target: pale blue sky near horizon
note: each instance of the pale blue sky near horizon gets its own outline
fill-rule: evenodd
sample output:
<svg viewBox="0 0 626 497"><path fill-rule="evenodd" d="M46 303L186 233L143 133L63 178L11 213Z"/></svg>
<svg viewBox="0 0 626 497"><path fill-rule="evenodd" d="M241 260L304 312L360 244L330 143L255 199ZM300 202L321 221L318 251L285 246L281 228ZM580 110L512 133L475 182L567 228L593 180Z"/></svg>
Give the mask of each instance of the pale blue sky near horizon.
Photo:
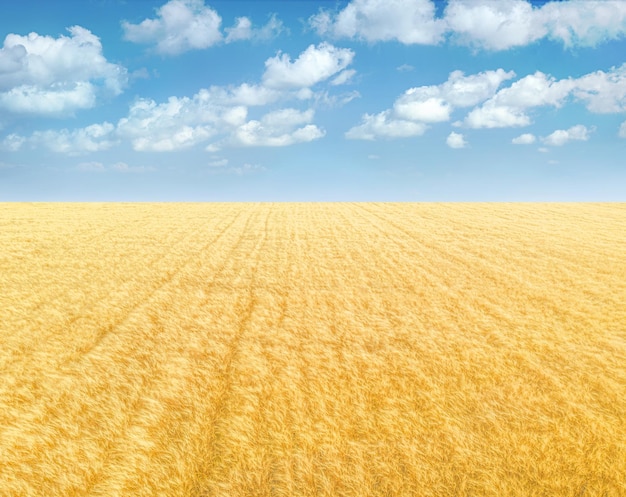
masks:
<svg viewBox="0 0 626 497"><path fill-rule="evenodd" d="M3 4L0 25L0 201L626 201L626 1L428 0L272 1L150 0L62 0L53 2L28 0Z"/></svg>

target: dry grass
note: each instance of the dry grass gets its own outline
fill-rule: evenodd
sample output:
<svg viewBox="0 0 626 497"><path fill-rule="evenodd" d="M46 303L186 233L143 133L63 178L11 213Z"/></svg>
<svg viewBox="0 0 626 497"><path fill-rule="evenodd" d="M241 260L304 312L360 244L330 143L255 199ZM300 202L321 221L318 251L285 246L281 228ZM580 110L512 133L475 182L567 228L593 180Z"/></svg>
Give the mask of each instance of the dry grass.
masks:
<svg viewBox="0 0 626 497"><path fill-rule="evenodd" d="M626 204L0 204L0 496L481 496L626 496Z"/></svg>

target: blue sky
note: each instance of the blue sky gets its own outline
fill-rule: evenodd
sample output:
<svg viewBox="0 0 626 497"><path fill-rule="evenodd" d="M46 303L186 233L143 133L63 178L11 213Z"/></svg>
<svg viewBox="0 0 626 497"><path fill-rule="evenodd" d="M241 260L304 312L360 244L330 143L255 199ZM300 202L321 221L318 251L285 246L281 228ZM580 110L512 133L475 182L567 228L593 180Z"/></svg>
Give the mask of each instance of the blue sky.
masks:
<svg viewBox="0 0 626 497"><path fill-rule="evenodd" d="M23 1L3 4L0 31L0 201L622 201L626 199L626 1L447 0L253 1L170 0Z"/></svg>

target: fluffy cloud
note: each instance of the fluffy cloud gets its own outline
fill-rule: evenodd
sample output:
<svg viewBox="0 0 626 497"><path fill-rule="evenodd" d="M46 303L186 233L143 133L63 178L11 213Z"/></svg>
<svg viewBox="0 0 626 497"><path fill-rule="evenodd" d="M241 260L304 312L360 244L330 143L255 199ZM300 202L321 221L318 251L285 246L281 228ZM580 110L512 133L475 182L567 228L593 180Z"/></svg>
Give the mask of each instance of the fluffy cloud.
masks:
<svg viewBox="0 0 626 497"><path fill-rule="evenodd" d="M548 2L539 7L526 0L449 0L442 18L436 18L434 2L430 0L353 0L337 14L323 10L309 19L310 26L323 36L364 40L369 42L382 41L398 41L405 44L438 44L448 34L457 42L479 48L491 50L501 50L527 45L545 37L560 41L567 47L576 45L591 46L610 39L616 39L626 35L626 3L619 0L572 0L568 2Z"/></svg>
<svg viewBox="0 0 626 497"><path fill-rule="evenodd" d="M450 114L455 107L466 107L474 105L492 96L496 91L502 82L515 76L515 72L505 72L502 68L495 71L487 71L465 77L462 71L453 71L445 83L435 86L425 86L408 89L394 104L394 110L397 116L404 119L428 122L438 122L450 120Z"/></svg>
<svg viewBox="0 0 626 497"><path fill-rule="evenodd" d="M228 124L238 119L237 110L229 109L230 115L224 115L224 109L216 106L211 103L208 92L200 92L192 98L186 97L170 97L167 102L158 104L154 101L145 99L135 102L130 108L128 117L122 118L118 123L118 133L132 141L133 149L139 151L171 151L192 146L208 139L217 133L216 126L221 122ZM246 107L241 107L239 111L244 116L238 117L245 119Z"/></svg>
<svg viewBox="0 0 626 497"><path fill-rule="evenodd" d="M61 36L55 38L34 33L24 36L8 34L0 51L0 108L15 113L31 113L50 116L71 114L74 110L94 107L99 91L104 90L116 95L121 93L129 78L124 67L108 62L103 55L100 40L88 30L79 26L74 26L68 29L70 36Z"/></svg>
<svg viewBox="0 0 626 497"><path fill-rule="evenodd" d="M0 149L8 151L17 151L27 144L34 147L42 147L54 152L70 155L78 155L105 150L110 148L120 142L115 135L115 126L107 122L100 124L95 124L82 128L71 130L65 129L55 130L37 131L28 137L12 134L8 135L0 144Z"/></svg>
<svg viewBox="0 0 626 497"><path fill-rule="evenodd" d="M227 43L250 39L265 40L277 36L283 29L283 24L275 15L271 16L267 24L261 28L253 28L252 23L248 17L241 17L237 18L234 26L225 29L226 37L224 38L220 29L222 19L216 11L205 5L203 0L171 0L158 9L156 18L146 19L137 25L126 21L121 22L125 39L132 42L154 45L157 52L166 55L176 55L193 49L205 49L223 41Z"/></svg>
<svg viewBox="0 0 626 497"><path fill-rule="evenodd" d="M501 83L506 80L514 77L515 73L499 69L495 71L487 71L472 75L466 76L460 71L455 71L451 73L447 81L439 85L424 86L407 89L394 103L393 108L374 115L365 114L362 119L362 124L351 129L346 134L347 138L372 140L379 136L388 138L414 136L423 134L427 128L423 123L432 123L448 121L453 110L458 107L466 107L474 105L494 95Z"/></svg>
<svg viewBox="0 0 626 497"><path fill-rule="evenodd" d="M0 144L0 149L5 151L14 152L20 150L23 145L26 141L25 137L12 133L5 137Z"/></svg>
<svg viewBox="0 0 626 497"><path fill-rule="evenodd" d="M322 11L309 19L310 25L321 35L329 35L337 38L344 37L365 40L369 42L380 41L398 41L405 44L434 44L440 42L445 28L443 21L434 18L435 10L434 4L429 0L354 0L336 15L332 15L326 11Z"/></svg>
<svg viewBox="0 0 626 497"><path fill-rule="evenodd" d="M70 155L77 155L105 150L110 148L118 142L117 138L114 136L115 126L107 122L100 124L94 124L86 127L73 130L64 129L58 130L36 131L28 138L28 142L37 146L42 146L56 153L62 153Z"/></svg>
<svg viewBox="0 0 626 497"><path fill-rule="evenodd" d="M451 132L448 136L446 140L446 144L451 148L460 149L458 148L463 148L467 145L467 141L465 139L463 135L455 132Z"/></svg>
<svg viewBox="0 0 626 497"><path fill-rule="evenodd" d="M512 143L515 144L519 145L532 144L536 141L536 137L532 134L528 133L526 133L512 139Z"/></svg>
<svg viewBox="0 0 626 497"><path fill-rule="evenodd" d="M204 5L204 0L171 0L157 10L157 18L144 20L138 24L133 24L126 21L122 22L125 40L137 43L155 44L157 52L162 54L173 55L194 49L202 49L207 48L221 41L223 36L220 31L221 17L212 9Z"/></svg>
<svg viewBox="0 0 626 497"><path fill-rule="evenodd" d="M548 33L547 27L535 17L535 10L529 2L522 0L476 0L472 1L450 0L445 10L445 18L447 26L452 32L455 39L461 43L493 50L502 50L517 46L526 45L543 37Z"/></svg>
<svg viewBox="0 0 626 497"><path fill-rule="evenodd" d="M467 127L474 128L494 128L524 126L531 124L530 118L525 114L523 109L505 106L499 106L490 101L482 106L474 109L466 116L464 123Z"/></svg>
<svg viewBox="0 0 626 497"><path fill-rule="evenodd" d="M482 107L473 109L465 119L464 124L471 128L490 128L520 126L525 126L531 123L531 118L525 113L528 108L551 105L558 108L563 105L565 100L576 85L575 81L571 79L557 81L538 71L515 82L509 87L501 89L490 99L485 102Z"/></svg>
<svg viewBox="0 0 626 497"><path fill-rule="evenodd" d="M608 72L598 71L583 76L575 80L575 86L573 93L577 99L585 103L588 110L597 113L614 113L626 111L626 63L621 66L611 68Z"/></svg>
<svg viewBox="0 0 626 497"><path fill-rule="evenodd" d="M362 124L354 127L345 133L345 137L349 139L374 140L378 137L393 138L401 138L422 135L428 127L426 124L409 121L392 117L390 109L374 115L366 114L362 117Z"/></svg>
<svg viewBox="0 0 626 497"><path fill-rule="evenodd" d="M566 130L557 130L546 137L542 138L542 142L547 145L554 146L561 146L570 141L574 140L587 141L589 138L589 134L594 130L586 128L584 125L576 125Z"/></svg>
<svg viewBox="0 0 626 497"><path fill-rule="evenodd" d="M526 0L450 0L445 10L446 25L456 40L469 45L490 50L504 50L514 47L527 45L545 37L561 41L566 47L575 46L593 46L600 42L626 36L626 3L620 0L573 0L566 2L548 2L539 7Z"/></svg>
<svg viewBox="0 0 626 497"><path fill-rule="evenodd" d="M248 118L248 107L269 105L280 100L313 100L317 104L331 106L341 105L359 96L358 92L332 96L324 89L314 91L305 86L326 80L338 73L337 79L326 82L331 87L348 80L354 73L345 67L354 56L350 50L339 49L327 44L316 46L310 46L293 63L280 57L269 59L266 65L266 82L259 84L242 84L236 87L214 86L202 89L192 96L172 97L160 102L150 99L138 99L130 105L127 115L117 121L117 126L106 123L75 130L53 130L36 132L29 138L13 135L7 136L1 144L3 150L18 150L26 143L68 154L77 154L107 149L122 140L128 141L135 151L166 152L188 148L211 141L204 149L214 153L224 146L283 146L316 140L324 136L326 132L313 123L314 110L283 109L267 113L259 120ZM267 87L267 81L275 83L278 87Z"/></svg>
<svg viewBox="0 0 626 497"><path fill-rule="evenodd" d="M500 90L480 107L472 110L463 121L465 125L472 128L484 128L524 126L532 122L526 111L535 107L548 106L559 108L569 99L573 98L583 103L589 111L596 113L618 113L626 110L626 63L617 68L613 67L608 72L598 71L580 77L557 80L539 71L520 79L508 87Z"/></svg>
<svg viewBox="0 0 626 497"><path fill-rule="evenodd" d="M571 0L567 2L551 2L544 5L537 11L538 22L543 23L547 26L550 38L560 40L567 46L579 45L584 46L594 46L601 42L626 36L626 4L621 0Z"/></svg>
<svg viewBox="0 0 626 497"><path fill-rule="evenodd" d="M324 136L325 132L313 124L308 124L313 120L314 113L312 109L303 112L292 108L288 108L268 113L259 120L251 120L238 127L232 135L232 144L242 146L270 146L277 147L291 145L296 143L313 141Z"/></svg>
<svg viewBox="0 0 626 497"><path fill-rule="evenodd" d="M236 41L252 39L261 40L266 40L276 37L283 29L283 23L273 14L266 25L258 29L252 27L252 23L248 17L238 17L235 24L232 28L225 28L227 35L224 42L228 43Z"/></svg>
<svg viewBox="0 0 626 497"><path fill-rule="evenodd" d="M337 48L325 42L317 46L311 45L293 62L288 54L279 53L265 62L266 70L263 77L265 87L283 89L292 88L304 88L312 86L327 79L345 69L353 61L354 53L351 49Z"/></svg>
<svg viewBox="0 0 626 497"><path fill-rule="evenodd" d="M96 94L94 86L87 82L77 82L72 85L66 84L54 84L45 88L23 85L0 94L0 106L10 112L23 114L62 115L75 110L92 108L96 103Z"/></svg>

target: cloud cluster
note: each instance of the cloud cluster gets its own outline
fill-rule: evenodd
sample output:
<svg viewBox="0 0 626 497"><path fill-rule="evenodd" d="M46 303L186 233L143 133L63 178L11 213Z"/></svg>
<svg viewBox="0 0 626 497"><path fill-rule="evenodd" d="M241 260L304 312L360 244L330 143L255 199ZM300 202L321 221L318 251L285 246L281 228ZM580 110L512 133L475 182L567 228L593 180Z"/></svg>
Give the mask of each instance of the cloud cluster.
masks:
<svg viewBox="0 0 626 497"><path fill-rule="evenodd" d="M321 35L326 35L336 38L352 38L361 39L369 42L396 40L405 44L433 44L441 41L445 30L445 25L443 21L435 18L435 5L429 0L353 0L345 8L335 15L323 10L309 19L310 25Z"/></svg>
<svg viewBox="0 0 626 497"><path fill-rule="evenodd" d="M312 109L301 111L291 108L280 109L267 113L259 119L248 120L248 108L255 106L264 106L282 99L295 98L307 100L316 96L311 87L351 70L346 68L352 61L353 51L337 48L327 43L322 43L317 46L310 45L293 62L288 54L278 54L265 62L265 71L262 77L262 83L257 85L243 84L234 88L216 87L201 90L192 97L171 97L165 102L160 103L145 99L137 101L131 106L128 116L120 120L117 126L118 134L130 140L134 149L138 151L172 151L196 145L218 138L207 146L207 150L216 151L225 146L285 146L319 139L326 133L311 122L314 114Z"/></svg>
<svg viewBox="0 0 626 497"><path fill-rule="evenodd" d="M433 45L442 42L447 35L458 43L488 50L502 50L529 44L545 37L559 41L567 47L578 45L589 46L611 39L616 39L626 35L626 3L619 0L572 0L568 2L553 1L537 6L527 0L449 0L441 18L435 17L435 6L432 0L353 0L336 14L323 9L309 19L309 25L321 35L336 38L350 38L369 42L384 41L397 41L404 44L420 44Z"/></svg>
<svg viewBox="0 0 626 497"><path fill-rule="evenodd" d="M576 78L558 80L538 71L515 82L511 86L500 90L480 107L475 108L465 118L464 125L471 128L493 128L525 126L532 122L527 112L535 107L548 106L559 108L570 98L576 99L584 104L589 111L597 113L613 113L626 111L626 63L620 67L611 69L607 72L599 71Z"/></svg>
<svg viewBox="0 0 626 497"><path fill-rule="evenodd" d="M70 114L77 110L94 107L99 91L105 91L117 96L122 92L128 81L127 71L124 67L107 61L102 52L100 39L88 30L79 26L73 26L68 29L70 36L61 35L57 38L31 33L26 36L8 34L0 51L0 108L13 113L21 113L51 116L62 116Z"/></svg>
<svg viewBox="0 0 626 497"><path fill-rule="evenodd" d="M494 95L501 84L505 81L514 77L515 73L499 69L495 71L487 71L472 75L466 76L460 71L455 71L450 74L448 80L440 85L423 86L407 89L394 103L392 108L374 115L366 114L362 117L362 123L346 132L346 138L372 140L379 136L388 138L418 136L425 132L429 123L449 121L453 110L475 105Z"/></svg>
<svg viewBox="0 0 626 497"><path fill-rule="evenodd" d="M271 110L257 119L248 119L250 107L260 107L286 100L314 101L323 100L330 105L340 105L356 97L354 93L343 97L329 96L327 90L315 91L311 88L324 82L331 87L347 82L355 72L348 68L355 54L350 50L337 48L327 43L322 43L317 46L311 45L292 61L288 54L278 54L266 61L261 84L243 84L234 87L214 86L202 89L192 96L170 97L161 103L151 99L138 99L130 105L127 115L119 120L116 125L107 122L77 129L38 131L27 137L11 134L0 143L3 150L16 151L26 145L43 147L58 153L78 155L107 149L123 140L129 142L134 150L145 152L169 152L204 144L208 151L215 151L225 146L245 147L258 146L280 147L320 139L325 135L325 131L313 123L314 109L300 110L290 107Z"/></svg>
<svg viewBox="0 0 626 497"><path fill-rule="evenodd" d="M272 16L266 25L261 28L253 28L250 19L246 17L237 18L234 26L226 29L226 36L224 37L220 28L222 20L217 11L205 5L203 0L171 0L157 10L157 17L145 19L137 24L126 21L121 22L125 39L132 42L137 43L154 45L156 52L165 55L176 55L193 49L205 49L221 42L229 43L242 40L255 39L268 39L275 36L283 30L282 23L276 16Z"/></svg>
<svg viewBox="0 0 626 497"><path fill-rule="evenodd" d="M606 71L598 71L576 78L556 79L539 71L521 78L506 87L499 89L502 83L514 77L516 73L500 69L466 76L460 71L451 72L447 81L439 85L410 88L395 100L393 107L377 114L364 114L360 124L346 132L346 138L372 140L378 137L394 138L422 135L428 127L424 125L450 121L454 109L472 107L463 120L454 122L454 126L463 126L467 128L499 128L528 126L532 123L531 112L535 108L549 106L558 109L570 101L577 101L585 105L588 111L596 113L617 113L626 111L626 64ZM514 144L527 144L534 142L534 135L524 134L512 140ZM565 136L558 132L553 139L548 140L548 144L555 144ZM578 128L568 131L568 140L585 138L575 138Z"/></svg>
<svg viewBox="0 0 626 497"><path fill-rule="evenodd" d="M33 146L42 147L54 152L75 155L106 150L119 143L119 141L115 135L115 126L107 122L100 124L95 124L82 128L71 130L66 129L56 130L36 131L27 139L23 139L22 143L28 143Z"/></svg>

